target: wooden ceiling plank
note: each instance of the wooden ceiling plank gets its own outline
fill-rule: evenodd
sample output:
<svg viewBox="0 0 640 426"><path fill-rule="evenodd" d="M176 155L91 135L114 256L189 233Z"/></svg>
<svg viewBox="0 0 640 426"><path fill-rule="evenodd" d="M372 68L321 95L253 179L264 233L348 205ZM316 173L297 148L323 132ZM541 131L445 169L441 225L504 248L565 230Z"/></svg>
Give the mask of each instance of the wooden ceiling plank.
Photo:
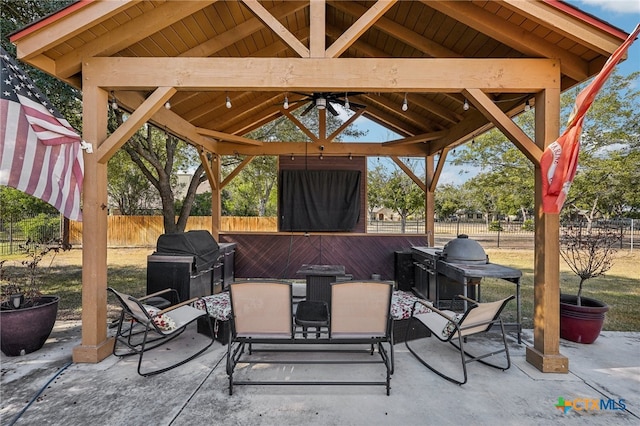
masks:
<svg viewBox="0 0 640 426"><path fill-rule="evenodd" d="M446 57L453 58L462 56L448 49L393 21L382 16L375 24L375 28L391 36L400 40L404 43L432 57ZM367 11L366 7L362 6L353 2L338 1L330 4L334 7L353 16L360 16Z"/></svg>
<svg viewBox="0 0 640 426"><path fill-rule="evenodd" d="M397 156L391 156L391 158L394 162L396 164L418 185L423 192L427 191L426 190L426 186L424 182L420 178L416 176L410 168Z"/></svg>
<svg viewBox="0 0 640 426"><path fill-rule="evenodd" d="M328 48L324 56L332 58L338 57L345 51L366 31L373 25L395 4L397 0L378 0L375 4L368 9L363 15Z"/></svg>
<svg viewBox="0 0 640 426"><path fill-rule="evenodd" d="M520 0L505 0L504 6L525 16L526 18L552 29L554 32L559 33L579 44L583 45L587 45L592 49L597 51L601 54L607 56L614 52L620 44L622 40L613 36L606 38L601 37L602 32L596 32L586 23L578 20L568 19L565 14L556 8L552 7L543 2L524 2Z"/></svg>
<svg viewBox="0 0 640 426"><path fill-rule="evenodd" d="M310 39L309 43L310 49L310 57L320 58L325 56L326 14L326 0L310 0L310 10L309 14L310 24Z"/></svg>
<svg viewBox="0 0 640 426"><path fill-rule="evenodd" d="M167 58L95 57L84 60L83 77L102 87L152 89L159 86L171 86L186 90L275 91L351 91L354 87L365 92L458 92L467 87L476 87L488 91L522 93L536 92L553 84L559 85L559 62L552 59L470 59L448 58L215 58Z"/></svg>
<svg viewBox="0 0 640 426"><path fill-rule="evenodd" d="M210 129L197 128L198 133L205 136L209 136L222 141L232 142L241 144L254 145L261 146L263 142L252 139L247 138L240 136L230 134Z"/></svg>
<svg viewBox="0 0 640 426"><path fill-rule="evenodd" d="M539 164L540 159L542 155L542 151L511 118L506 115L484 92L478 89L467 89L462 93L467 96L477 109L481 112L508 138L535 164Z"/></svg>
<svg viewBox="0 0 640 426"><path fill-rule="evenodd" d="M259 19L298 54L301 58L306 58L310 56L309 49L305 46L263 6L256 0L242 0L243 2L256 16Z"/></svg>
<svg viewBox="0 0 640 426"><path fill-rule="evenodd" d="M11 37L12 42L19 41L17 44L17 58L24 60L31 59L87 30L109 19L122 11L134 6L141 1L138 0L131 0L127 1L118 1L92 2L60 20L55 20L49 23L45 27L23 36L17 33L16 37Z"/></svg>
<svg viewBox="0 0 640 426"><path fill-rule="evenodd" d="M235 27L216 36L198 46L188 50L181 54L182 57L208 57L263 29L265 25L256 17L253 18L239 24ZM304 6L297 2L285 2L285 3L272 9L271 12L273 16L280 19L296 12Z"/></svg>
<svg viewBox="0 0 640 426"><path fill-rule="evenodd" d="M117 129L97 148L96 153L99 163L106 163L125 142L157 111L164 106L164 104L177 90L172 87L158 87L129 117L121 126Z"/></svg>
<svg viewBox="0 0 640 426"><path fill-rule="evenodd" d="M118 31L109 31L101 37L72 50L67 54L56 60L57 75L66 78L80 71L82 59L86 57L101 56L110 56L135 43L160 31L201 9L215 2L216 1L190 2L183 2L178 9L173 3L168 2L118 27Z"/></svg>
<svg viewBox="0 0 640 426"><path fill-rule="evenodd" d="M502 43L528 55L559 59L562 67L563 72L576 80L582 81L589 77L589 66L584 60L550 43L522 30L519 26L511 24L496 16L469 2L453 1L430 1L422 0L424 4L452 17L457 20L486 35L493 38Z"/></svg>

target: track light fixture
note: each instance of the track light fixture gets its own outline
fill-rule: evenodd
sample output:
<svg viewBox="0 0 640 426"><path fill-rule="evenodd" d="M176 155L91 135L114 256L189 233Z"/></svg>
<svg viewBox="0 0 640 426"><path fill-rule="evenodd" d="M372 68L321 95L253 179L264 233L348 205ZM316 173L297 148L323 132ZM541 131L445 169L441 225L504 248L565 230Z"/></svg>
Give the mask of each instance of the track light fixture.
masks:
<svg viewBox="0 0 640 426"><path fill-rule="evenodd" d="M467 99L465 98L463 106L463 110L465 111L469 110L470 107Z"/></svg>
<svg viewBox="0 0 640 426"><path fill-rule="evenodd" d="M531 107L529 100L527 99L525 103L524 111L528 111L532 108Z"/></svg>
<svg viewBox="0 0 640 426"><path fill-rule="evenodd" d="M289 104L288 97L289 96L285 95L283 106L283 107L286 111L289 107Z"/></svg>
<svg viewBox="0 0 640 426"><path fill-rule="evenodd" d="M225 102L226 108L230 109L232 106L231 100L229 96L226 96L226 104Z"/></svg>
<svg viewBox="0 0 640 426"><path fill-rule="evenodd" d="M402 105L402 111L407 111L408 109L408 105L407 96L406 92L404 98Z"/></svg>

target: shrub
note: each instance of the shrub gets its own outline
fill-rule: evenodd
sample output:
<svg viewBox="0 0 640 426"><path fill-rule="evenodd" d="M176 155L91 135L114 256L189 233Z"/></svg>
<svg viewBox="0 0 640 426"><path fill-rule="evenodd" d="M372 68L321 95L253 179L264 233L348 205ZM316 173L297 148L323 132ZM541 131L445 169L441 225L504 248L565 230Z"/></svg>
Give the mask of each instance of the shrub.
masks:
<svg viewBox="0 0 640 426"><path fill-rule="evenodd" d="M41 213L30 219L23 219L17 224L26 239L40 243L42 243L57 239L60 233L60 222L59 217L50 216L43 213Z"/></svg>
<svg viewBox="0 0 640 426"><path fill-rule="evenodd" d="M504 230L500 221L492 221L489 225L489 231L502 231Z"/></svg>
<svg viewBox="0 0 640 426"><path fill-rule="evenodd" d="M522 229L526 231L534 231L535 225L534 226L534 222L532 219L528 219L524 221L522 225Z"/></svg>

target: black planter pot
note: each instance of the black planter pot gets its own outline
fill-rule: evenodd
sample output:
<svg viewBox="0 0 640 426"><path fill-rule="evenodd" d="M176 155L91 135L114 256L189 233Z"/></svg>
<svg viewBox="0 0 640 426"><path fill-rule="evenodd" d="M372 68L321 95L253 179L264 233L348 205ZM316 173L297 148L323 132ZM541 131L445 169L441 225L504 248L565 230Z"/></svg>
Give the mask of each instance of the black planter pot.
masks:
<svg viewBox="0 0 640 426"><path fill-rule="evenodd" d="M577 296L562 294L560 302L560 337L567 340L579 343L589 344L594 342L601 332L605 317L605 314L609 309L608 305L595 299L581 297L581 306L577 306Z"/></svg>
<svg viewBox="0 0 640 426"><path fill-rule="evenodd" d="M57 314L59 298L58 296L42 296L34 300L38 303L36 306L18 309L9 309L0 311L0 348L5 355L12 356L31 353L41 348L48 338L54 326Z"/></svg>

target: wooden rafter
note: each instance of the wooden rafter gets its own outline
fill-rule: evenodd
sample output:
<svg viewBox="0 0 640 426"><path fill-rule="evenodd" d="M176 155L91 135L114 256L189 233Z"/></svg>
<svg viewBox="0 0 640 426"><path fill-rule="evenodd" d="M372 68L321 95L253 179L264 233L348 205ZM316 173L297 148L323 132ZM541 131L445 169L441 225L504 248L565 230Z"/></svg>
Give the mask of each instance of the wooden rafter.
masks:
<svg viewBox="0 0 640 426"><path fill-rule="evenodd" d="M309 49L305 46L283 25L263 6L256 0L242 0L245 5L266 25L280 38L296 52L297 52L300 57L305 58L310 56Z"/></svg>
<svg viewBox="0 0 640 426"><path fill-rule="evenodd" d="M450 149L448 147L441 149L440 153L439 158L432 177L429 183L429 192L435 192L438 182L445 164L447 155Z"/></svg>
<svg viewBox="0 0 640 426"><path fill-rule="evenodd" d="M263 145L263 142L252 139L247 138L226 133L208 129L198 128L197 132L203 135L212 137L219 140L236 143L250 145L255 145L259 146Z"/></svg>
<svg viewBox="0 0 640 426"><path fill-rule="evenodd" d="M538 164L542 155L542 151L515 123L501 110L496 105L485 93L478 89L468 89L463 92L471 101L476 107L480 111L514 143L534 164Z"/></svg>
<svg viewBox="0 0 640 426"><path fill-rule="evenodd" d="M100 163L106 163L115 153L149 118L153 116L176 91L174 87L159 87L130 115L128 119L105 140L96 150L96 154Z"/></svg>
<svg viewBox="0 0 640 426"><path fill-rule="evenodd" d="M328 141L332 141L339 135L354 122L358 118L365 112L365 108L362 108L358 110L348 119L330 135L325 139Z"/></svg>
<svg viewBox="0 0 640 426"><path fill-rule="evenodd" d="M331 58L339 57L344 51L368 29L373 25L395 4L397 0L379 0L373 5L367 11L358 18L356 22L335 41L327 50L325 56Z"/></svg>
<svg viewBox="0 0 640 426"><path fill-rule="evenodd" d="M326 0L310 0L310 10L309 14L310 22L310 56L317 58L325 56L326 12Z"/></svg>
<svg viewBox="0 0 640 426"><path fill-rule="evenodd" d="M391 156L391 158L394 162L396 164L418 185L423 192L427 191L425 183L420 178L416 176L413 172L399 157L395 156Z"/></svg>
<svg viewBox="0 0 640 426"><path fill-rule="evenodd" d="M447 135L449 132L447 129L442 131L432 132L404 138L386 142L382 144L386 146L412 144L426 142L439 139Z"/></svg>
<svg viewBox="0 0 640 426"><path fill-rule="evenodd" d="M203 166L209 183L212 190L218 190L218 183L217 185L218 180L211 166L211 163L207 155L207 153L203 147L199 147L198 152L201 163Z"/></svg>

